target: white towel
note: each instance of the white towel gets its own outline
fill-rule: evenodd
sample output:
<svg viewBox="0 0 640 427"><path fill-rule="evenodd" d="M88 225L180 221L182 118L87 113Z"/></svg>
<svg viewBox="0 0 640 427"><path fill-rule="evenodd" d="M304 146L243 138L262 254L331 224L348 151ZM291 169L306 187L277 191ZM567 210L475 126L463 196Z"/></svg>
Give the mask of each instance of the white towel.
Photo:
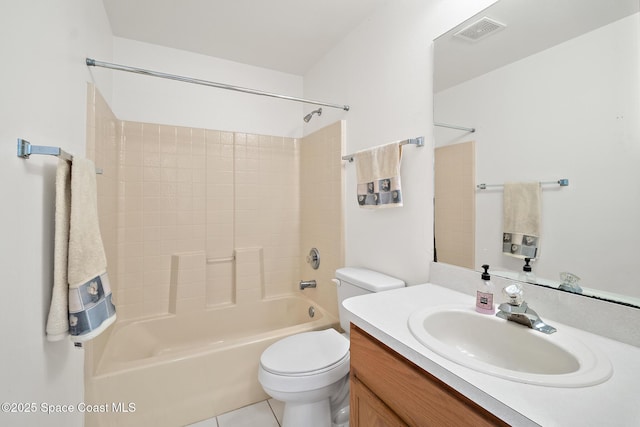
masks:
<svg viewBox="0 0 640 427"><path fill-rule="evenodd" d="M94 338L115 321L116 317L111 290L106 270L106 260L98 221L95 167L92 161L75 157L70 168L66 161L59 160L56 184L56 224L54 268L54 286L46 331L48 340L58 340L69 334L74 342L82 342Z"/></svg>
<svg viewBox="0 0 640 427"><path fill-rule="evenodd" d="M539 182L530 182L526 183L505 183L503 199L503 253L518 258L529 258L534 259L539 255L540 239L541 204L541 186Z"/></svg>
<svg viewBox="0 0 640 427"><path fill-rule="evenodd" d="M69 232L71 201L71 171L70 164L63 159L59 159L57 168L56 181L55 224L54 265L54 279L51 302L46 328L46 336L48 341L58 341L69 335L68 308L68 288L67 273Z"/></svg>
<svg viewBox="0 0 640 427"><path fill-rule="evenodd" d="M401 207L403 203L401 188L400 169L402 150L399 141L357 152L353 155L356 163L357 179L357 198L359 206L367 208Z"/></svg>
<svg viewBox="0 0 640 427"><path fill-rule="evenodd" d="M69 239L68 279L69 285L69 329L72 341L81 342L91 339L98 335L116 320L115 308L112 301L112 294L106 270L106 258L99 227L97 204L96 173L94 164L90 159L74 158L72 166L71 193L71 215Z"/></svg>

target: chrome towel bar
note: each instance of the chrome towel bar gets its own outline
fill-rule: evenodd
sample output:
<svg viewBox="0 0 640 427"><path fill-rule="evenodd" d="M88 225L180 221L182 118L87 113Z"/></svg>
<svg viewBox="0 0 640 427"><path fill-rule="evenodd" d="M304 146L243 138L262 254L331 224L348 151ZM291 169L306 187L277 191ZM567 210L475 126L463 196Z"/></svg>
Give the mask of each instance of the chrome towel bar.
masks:
<svg viewBox="0 0 640 427"><path fill-rule="evenodd" d="M400 142L400 145L409 145L407 144L415 145L419 147L423 147L424 145L424 137L421 136L416 138L404 140ZM344 160L351 162L353 162L355 154L350 154L341 157L343 161Z"/></svg>
<svg viewBox="0 0 640 427"><path fill-rule="evenodd" d="M541 185L548 185L557 184L562 187L570 185L569 184L569 180L567 179L560 179L556 181L550 181L540 182ZM505 185L501 184L486 184L482 183L477 185L477 189L482 190L486 189L490 187L502 187Z"/></svg>
<svg viewBox="0 0 640 427"><path fill-rule="evenodd" d="M25 159L29 159L30 155L49 155L58 157L71 162L73 160L73 156L63 150L59 147L33 145L24 139L18 138L17 141L17 156ZM101 174L103 173L102 169L96 167L96 173Z"/></svg>

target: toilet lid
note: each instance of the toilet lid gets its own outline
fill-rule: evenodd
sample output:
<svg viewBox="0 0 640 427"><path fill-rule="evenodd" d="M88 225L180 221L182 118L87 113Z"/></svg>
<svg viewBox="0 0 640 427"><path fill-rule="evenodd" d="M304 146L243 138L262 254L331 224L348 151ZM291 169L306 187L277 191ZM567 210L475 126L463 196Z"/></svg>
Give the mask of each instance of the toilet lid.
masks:
<svg viewBox="0 0 640 427"><path fill-rule="evenodd" d="M349 353L349 341L334 329L328 329L321 331L305 332L287 337L269 346L262 354L260 362L264 369L276 374L291 375L309 373L325 369L341 361Z"/></svg>

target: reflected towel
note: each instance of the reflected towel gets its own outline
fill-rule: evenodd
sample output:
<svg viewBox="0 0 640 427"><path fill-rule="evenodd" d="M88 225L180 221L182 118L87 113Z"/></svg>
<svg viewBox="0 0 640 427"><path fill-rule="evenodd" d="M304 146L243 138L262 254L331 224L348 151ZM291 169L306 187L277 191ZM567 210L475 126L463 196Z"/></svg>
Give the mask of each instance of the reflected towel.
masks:
<svg viewBox="0 0 640 427"><path fill-rule="evenodd" d="M401 188L400 167L402 148L398 141L388 144L361 151L354 154L354 159L356 163L357 181L357 196L358 204L364 208L376 208L399 207L403 205Z"/></svg>
<svg viewBox="0 0 640 427"><path fill-rule="evenodd" d="M533 259L538 256L540 239L541 201L541 186L539 182L529 182L527 183L505 183L504 187L503 212L503 253L518 258L529 258Z"/></svg>
<svg viewBox="0 0 640 427"><path fill-rule="evenodd" d="M68 286L67 273L69 233L71 202L71 165L66 161L59 158L57 168L56 181L54 256L54 278L50 308L46 328L46 336L48 341L58 341L69 335L68 308Z"/></svg>
<svg viewBox="0 0 640 427"><path fill-rule="evenodd" d="M91 339L98 335L116 320L115 308L112 302L112 294L106 269L106 259L98 222L96 178L95 166L90 159L74 158L72 166L71 193L71 216L69 238L68 280L69 284L69 329L72 341L81 342Z"/></svg>

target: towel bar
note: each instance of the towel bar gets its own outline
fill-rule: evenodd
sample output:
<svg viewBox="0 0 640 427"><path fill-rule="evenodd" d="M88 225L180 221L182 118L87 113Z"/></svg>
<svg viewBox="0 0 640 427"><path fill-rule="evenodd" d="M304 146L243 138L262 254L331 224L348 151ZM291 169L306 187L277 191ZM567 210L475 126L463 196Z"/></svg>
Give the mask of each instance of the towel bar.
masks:
<svg viewBox="0 0 640 427"><path fill-rule="evenodd" d="M58 157L68 161L73 161L73 156L58 147L33 145L24 139L18 138L17 143L17 156L25 159L29 159L30 155L50 155ZM96 168L96 174L102 174L104 171L100 168Z"/></svg>
<svg viewBox="0 0 640 427"><path fill-rule="evenodd" d="M420 147L424 146L424 137L421 136L416 138L404 140L400 142L400 145L406 145L411 144ZM343 161L344 160L351 162L353 162L355 154L350 154L341 157Z"/></svg>
<svg viewBox="0 0 640 427"><path fill-rule="evenodd" d="M550 181L540 182L541 185L557 184L562 187L570 185L569 184L569 180L567 179L560 179L556 181ZM501 184L486 184L482 183L477 185L477 189L483 190L488 188L489 187L502 187L505 185Z"/></svg>

